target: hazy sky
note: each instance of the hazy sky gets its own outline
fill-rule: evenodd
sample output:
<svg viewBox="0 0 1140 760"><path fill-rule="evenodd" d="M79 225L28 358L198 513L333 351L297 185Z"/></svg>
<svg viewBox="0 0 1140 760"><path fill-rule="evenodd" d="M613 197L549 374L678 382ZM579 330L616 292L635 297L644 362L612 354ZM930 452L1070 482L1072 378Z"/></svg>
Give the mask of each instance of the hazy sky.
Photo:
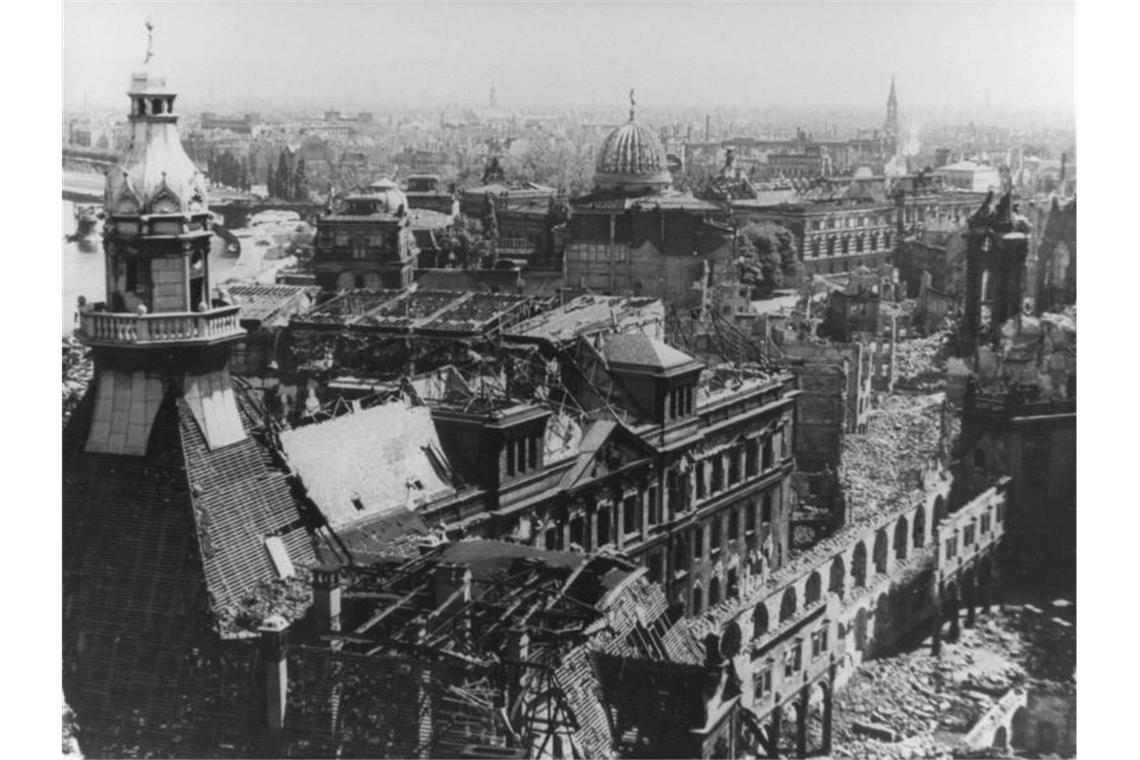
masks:
<svg viewBox="0 0 1140 760"><path fill-rule="evenodd" d="M1074 97L1074 7L1068 2L660 2L489 2L224 2L162 3L64 2L64 103L114 104L124 94L131 69L141 63L146 47L145 20L155 24L156 61L186 103L264 101L334 107L459 103L484 104L492 81L504 106L563 104L620 104L632 85L645 105L784 107L822 105L882 107L893 72L903 106L977 106L989 91L993 105L1017 108L1072 108Z"/></svg>

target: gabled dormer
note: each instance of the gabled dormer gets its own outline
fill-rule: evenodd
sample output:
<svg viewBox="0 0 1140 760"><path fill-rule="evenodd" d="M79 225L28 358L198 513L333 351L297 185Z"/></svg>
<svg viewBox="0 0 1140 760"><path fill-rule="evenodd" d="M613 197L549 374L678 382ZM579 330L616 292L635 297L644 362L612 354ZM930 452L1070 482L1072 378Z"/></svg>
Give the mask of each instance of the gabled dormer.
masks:
<svg viewBox="0 0 1140 760"><path fill-rule="evenodd" d="M696 388L704 364L685 353L640 333L612 335L606 338L602 351L610 373L623 388L645 417L657 424L668 426L695 418Z"/></svg>

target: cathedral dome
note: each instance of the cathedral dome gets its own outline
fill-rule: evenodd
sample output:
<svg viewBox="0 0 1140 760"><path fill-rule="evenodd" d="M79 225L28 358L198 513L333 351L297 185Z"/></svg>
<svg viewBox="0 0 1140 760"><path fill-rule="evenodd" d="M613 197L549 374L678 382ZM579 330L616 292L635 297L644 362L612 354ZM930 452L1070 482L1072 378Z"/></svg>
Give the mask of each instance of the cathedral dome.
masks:
<svg viewBox="0 0 1140 760"><path fill-rule="evenodd" d="M110 216L174 215L205 214L207 210L205 179L183 148L176 126L177 118L173 111L175 96L163 78L144 68L133 74L128 94L131 100L131 140L127 151L120 163L108 172L105 187L105 206Z"/></svg>
<svg viewBox="0 0 1140 760"><path fill-rule="evenodd" d="M599 151L595 169L595 184L599 190L616 190L650 192L668 187L672 183L664 148L656 134L650 129L636 122L632 107L629 121L616 129L603 142Z"/></svg>

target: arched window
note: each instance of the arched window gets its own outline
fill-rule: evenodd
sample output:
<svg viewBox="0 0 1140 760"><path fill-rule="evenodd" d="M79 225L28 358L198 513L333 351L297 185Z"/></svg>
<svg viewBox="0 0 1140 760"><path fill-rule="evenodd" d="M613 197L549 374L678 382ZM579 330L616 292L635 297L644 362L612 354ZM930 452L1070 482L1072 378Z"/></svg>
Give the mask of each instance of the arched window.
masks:
<svg viewBox="0 0 1140 760"><path fill-rule="evenodd" d="M925 506L919 506L915 512L912 533L914 547L919 548L923 547L925 542Z"/></svg>
<svg viewBox="0 0 1140 760"><path fill-rule="evenodd" d="M873 556L876 573L883 574L887 573L888 555L888 544L885 530L879 529L876 534Z"/></svg>
<svg viewBox="0 0 1140 760"><path fill-rule="evenodd" d="M843 559L840 555L834 558L829 571L829 591L836 594L841 597L844 595L844 583L846 572Z"/></svg>
<svg viewBox="0 0 1140 760"><path fill-rule="evenodd" d="M789 586L785 591L781 601L780 614L780 621L781 623L789 619L795 615L797 611L797 601L795 589Z"/></svg>
<svg viewBox="0 0 1140 760"><path fill-rule="evenodd" d="M809 577L805 589L805 606L809 606L819 601L821 597L821 578L818 572L813 572Z"/></svg>
<svg viewBox="0 0 1140 760"><path fill-rule="evenodd" d="M762 602L756 605L753 612L753 636L755 637L767 633L769 624L768 613L766 605Z"/></svg>
<svg viewBox="0 0 1140 760"><path fill-rule="evenodd" d="M703 610L703 598L701 586L698 582L694 586L692 594L692 609L691 614L695 615L700 614Z"/></svg>
<svg viewBox="0 0 1140 760"><path fill-rule="evenodd" d="M905 517L900 516L896 524L894 534L894 548L896 559L902 561L907 558L909 537L908 534L908 525Z"/></svg>
<svg viewBox="0 0 1140 760"><path fill-rule="evenodd" d="M864 544L861 540L856 546L853 553L851 572L854 588L860 588L864 587L866 582L867 562L867 551Z"/></svg>

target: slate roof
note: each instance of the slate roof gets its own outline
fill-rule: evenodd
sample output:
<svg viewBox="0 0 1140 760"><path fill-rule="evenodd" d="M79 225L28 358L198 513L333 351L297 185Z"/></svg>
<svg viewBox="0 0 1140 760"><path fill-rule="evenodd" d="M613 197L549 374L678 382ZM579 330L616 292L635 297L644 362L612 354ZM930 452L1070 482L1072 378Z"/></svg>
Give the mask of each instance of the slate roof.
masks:
<svg viewBox="0 0 1140 760"><path fill-rule="evenodd" d="M219 628L266 583L278 578L264 546L265 534L278 533L295 564L312 561L313 547L285 478L255 437L209 451L187 405L169 394L159 407L144 457L85 453L84 444L93 413L93 395L89 394L72 415L63 438L63 491L64 689L82 731L82 747L89 756L139 754L207 756L218 753L220 740L243 742L255 735L245 721L252 660L232 659L231 645L219 640ZM254 423L245 404L241 416L248 430Z"/></svg>
<svg viewBox="0 0 1140 760"><path fill-rule="evenodd" d="M683 366L695 361L692 357L662 342L639 333L610 335L606 338L602 353L608 363L636 365L658 369L670 369Z"/></svg>
<svg viewBox="0 0 1140 760"><path fill-rule="evenodd" d="M304 286L250 284L232 284L225 286L225 292L231 297L232 302L242 307L238 318L244 322L253 322L264 323L292 306L300 307L306 304L305 294L308 289Z"/></svg>

